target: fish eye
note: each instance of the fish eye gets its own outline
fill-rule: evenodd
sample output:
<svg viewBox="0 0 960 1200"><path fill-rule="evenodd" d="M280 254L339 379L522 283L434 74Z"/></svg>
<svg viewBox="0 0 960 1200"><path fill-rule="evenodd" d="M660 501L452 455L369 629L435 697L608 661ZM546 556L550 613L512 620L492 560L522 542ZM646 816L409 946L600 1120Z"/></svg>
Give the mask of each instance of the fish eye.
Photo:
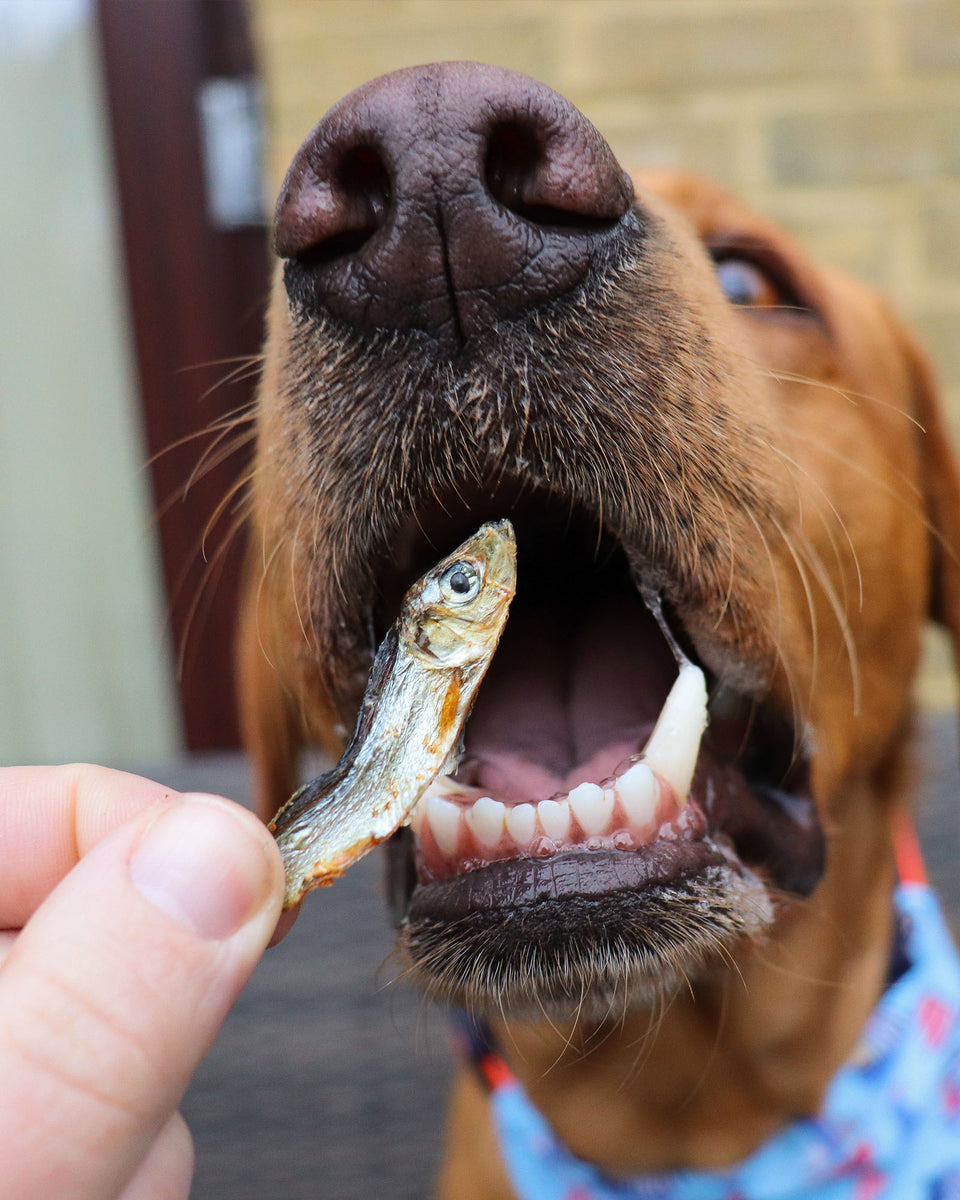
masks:
<svg viewBox="0 0 960 1200"><path fill-rule="evenodd" d="M481 577L478 571L470 562L460 561L454 563L443 572L439 581L440 590L445 599L451 603L460 604L467 602L475 598L480 591L481 583Z"/></svg>

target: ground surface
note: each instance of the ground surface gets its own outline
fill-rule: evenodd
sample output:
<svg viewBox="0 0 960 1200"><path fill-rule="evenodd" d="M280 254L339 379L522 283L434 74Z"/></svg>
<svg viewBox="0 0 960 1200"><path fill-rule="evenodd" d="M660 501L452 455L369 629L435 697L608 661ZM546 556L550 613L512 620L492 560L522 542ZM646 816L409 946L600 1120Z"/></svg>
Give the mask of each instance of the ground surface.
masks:
<svg viewBox="0 0 960 1200"><path fill-rule="evenodd" d="M452 1071L443 1016L426 1008L410 989L393 982L400 969L390 959L392 941L380 888L380 857L373 853L350 871L335 887L311 895L289 939L266 955L196 1078L182 1106L196 1138L198 1162L193 1200L419 1200L430 1195L430 1181L441 1141L444 1094ZM947 716L928 719L923 730L924 787L918 822L930 871L952 916L960 919L960 777L956 720ZM196 759L151 773L177 788L218 791L245 802L249 797L249 779L239 757Z"/></svg>

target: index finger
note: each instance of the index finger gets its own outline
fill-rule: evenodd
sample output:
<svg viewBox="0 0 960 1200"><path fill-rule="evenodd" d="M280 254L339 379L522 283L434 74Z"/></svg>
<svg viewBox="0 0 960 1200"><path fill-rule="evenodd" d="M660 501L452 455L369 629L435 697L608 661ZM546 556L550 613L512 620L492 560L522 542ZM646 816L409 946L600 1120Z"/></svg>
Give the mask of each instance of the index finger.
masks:
<svg viewBox="0 0 960 1200"><path fill-rule="evenodd" d="M146 808L177 798L179 792L130 773L84 764L57 767L0 767L0 929L20 928L39 905L88 850L112 830Z"/></svg>

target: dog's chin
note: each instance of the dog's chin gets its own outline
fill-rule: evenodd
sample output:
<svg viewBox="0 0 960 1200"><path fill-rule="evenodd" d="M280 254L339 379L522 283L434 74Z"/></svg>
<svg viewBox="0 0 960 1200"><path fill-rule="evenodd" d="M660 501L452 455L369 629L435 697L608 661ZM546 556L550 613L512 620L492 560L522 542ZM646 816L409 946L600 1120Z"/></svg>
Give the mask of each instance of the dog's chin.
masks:
<svg viewBox="0 0 960 1200"><path fill-rule="evenodd" d="M481 1013L599 1018L658 1001L730 959L771 925L782 897L808 895L823 873L823 838L809 790L802 741L790 721L761 699L738 694L705 666L669 602L665 619L629 566L625 548L583 539L569 513L556 525L549 506L520 504L513 508L521 570L511 618L467 724L460 768L433 788L388 846L390 900L406 964L428 995ZM690 700L678 683L678 660L689 665L699 699ZM460 534L453 528L432 532L431 545ZM732 674L744 676L744 664L733 664Z"/></svg>

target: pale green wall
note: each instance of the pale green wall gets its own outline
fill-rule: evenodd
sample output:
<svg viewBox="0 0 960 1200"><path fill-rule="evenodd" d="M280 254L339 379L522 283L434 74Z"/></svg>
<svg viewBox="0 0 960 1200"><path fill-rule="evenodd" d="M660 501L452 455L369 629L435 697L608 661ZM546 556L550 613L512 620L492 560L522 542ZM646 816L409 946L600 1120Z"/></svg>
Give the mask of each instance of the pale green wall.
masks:
<svg viewBox="0 0 960 1200"><path fill-rule="evenodd" d="M84 0L0 0L0 304L0 762L65 760L149 761L175 754L180 744L169 648L160 593L122 290L117 262L117 225L91 15Z"/></svg>

